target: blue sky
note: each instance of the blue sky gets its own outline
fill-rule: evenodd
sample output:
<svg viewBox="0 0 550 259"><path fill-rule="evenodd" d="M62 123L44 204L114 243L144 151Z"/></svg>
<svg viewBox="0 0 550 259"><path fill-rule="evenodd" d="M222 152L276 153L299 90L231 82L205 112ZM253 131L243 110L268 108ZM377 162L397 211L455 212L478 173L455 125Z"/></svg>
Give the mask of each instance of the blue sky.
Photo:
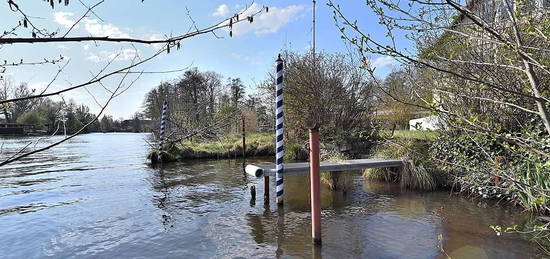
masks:
<svg viewBox="0 0 550 259"><path fill-rule="evenodd" d="M253 24L244 24L236 27L232 39L225 30L217 32L224 39L218 39L212 35L204 35L184 41L181 49L162 56L142 67L146 71L158 71L178 69L191 65L203 70L214 70L226 77L240 77L245 83L249 92L253 92L256 83L264 79L273 68L274 59L281 50L288 49L299 52L308 51L311 41L311 1L279 0L275 1L256 1L252 9L267 5L270 9L269 13L260 15ZM191 23L187 9L199 28L212 24L239 11L252 2L242 1L221 1L144 0L107 0L95 10L99 18L91 14L70 32L70 36L84 36L89 35L118 37L127 36L147 39L180 34L187 31ZM134 56L135 50L130 44L110 43L50 43L46 44L11 45L0 47L0 57L10 62L19 60L32 61L63 56L70 62L64 72L49 90L60 89L89 80L92 74L105 65L110 56L121 53L113 67L121 67L128 64L130 58ZM46 2L18 1L19 6L35 19L38 24L53 31L59 30L62 35L71 24L87 10L77 1L72 1L69 6L58 5L53 11ZM141 108L145 93L163 81L175 78L180 74L149 74L144 76L131 88L112 103L105 112L117 118L128 118ZM332 17L332 12L326 5L326 1L317 1L317 49L329 52L348 52L349 50L341 39ZM42 89L51 79L58 67L53 65L11 68L6 73L15 83L26 82L33 88ZM370 15L362 1L336 1L350 17L360 18L360 24L369 29L374 36L383 37L382 30L377 34L376 19ZM88 105L95 113L100 108L83 88L62 95L64 99ZM381 77L385 76L397 64L392 58L372 56L372 61ZM9 10L5 0L0 5L0 15L4 26L17 23L18 16ZM99 101L105 100L108 94L100 85L94 85L87 88ZM140 56L144 57L155 52L154 46L135 45ZM115 80L104 82L108 86L114 85ZM92 6L97 1L82 1ZM26 31L21 31L21 36L28 36Z"/></svg>

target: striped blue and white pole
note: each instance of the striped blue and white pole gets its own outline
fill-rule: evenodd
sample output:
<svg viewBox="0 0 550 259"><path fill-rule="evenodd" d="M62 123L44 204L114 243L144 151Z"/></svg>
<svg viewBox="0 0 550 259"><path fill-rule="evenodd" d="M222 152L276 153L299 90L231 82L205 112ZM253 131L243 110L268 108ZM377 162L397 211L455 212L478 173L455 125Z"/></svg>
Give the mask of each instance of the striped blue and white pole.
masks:
<svg viewBox="0 0 550 259"><path fill-rule="evenodd" d="M283 111L283 96L284 76L283 61L279 55L276 61L276 128L276 193L276 204L282 204L283 202L284 187L283 186L283 171L284 173L283 164L284 149L283 140L283 124L284 120Z"/></svg>
<svg viewBox="0 0 550 259"><path fill-rule="evenodd" d="M165 128L166 121L167 117L168 107L168 102L166 101L164 101L162 111L162 115L160 125L159 144L158 160L161 162L162 162L162 151L164 142Z"/></svg>

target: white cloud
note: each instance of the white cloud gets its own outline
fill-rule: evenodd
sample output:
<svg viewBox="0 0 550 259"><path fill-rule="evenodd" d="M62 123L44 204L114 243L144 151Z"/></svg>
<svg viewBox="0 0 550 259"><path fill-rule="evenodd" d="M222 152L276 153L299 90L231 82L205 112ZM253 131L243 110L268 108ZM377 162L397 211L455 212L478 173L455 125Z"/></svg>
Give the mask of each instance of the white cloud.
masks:
<svg viewBox="0 0 550 259"><path fill-rule="evenodd" d="M389 66L393 66L397 65L397 61L393 57L389 56L382 56L384 57L379 57L374 60L371 64L374 67L380 68Z"/></svg>
<svg viewBox="0 0 550 259"><path fill-rule="evenodd" d="M218 17L223 17L227 15L230 11L228 6L225 4L219 5L215 12L211 14L211 16Z"/></svg>
<svg viewBox="0 0 550 259"><path fill-rule="evenodd" d="M90 54L86 59L90 61L95 63L99 63L100 62L104 60L99 56L94 54Z"/></svg>
<svg viewBox="0 0 550 259"><path fill-rule="evenodd" d="M136 49L130 48L126 48L128 49L122 49L121 51L117 52L113 52L109 53L107 57L110 59L115 59L113 60L121 61L133 59L137 54L138 56L138 52Z"/></svg>
<svg viewBox="0 0 550 259"><path fill-rule="evenodd" d="M231 53L231 56L235 59L241 62L243 62L252 65L258 65L262 64L262 59L259 58L255 55L250 56L248 55L244 55L237 53Z"/></svg>
<svg viewBox="0 0 550 259"><path fill-rule="evenodd" d="M295 19L300 13L306 9L304 5L291 5L283 8L275 7L270 7L267 13L265 11L254 17L253 23L243 22L233 25L233 35L241 35L252 32L258 35L263 34L275 33L281 28ZM262 6L254 3L240 16L243 17L249 16L261 10Z"/></svg>
<svg viewBox="0 0 550 259"><path fill-rule="evenodd" d="M105 24L100 23L100 21L96 19L89 18L85 18L81 20L84 24L84 28L87 32L93 36L100 37L129 37L129 35L121 30L120 28L114 25L109 23ZM56 23L65 27L69 28L77 22L71 18L76 14L69 12L56 12L53 14L53 18ZM79 24L74 27L79 29Z"/></svg>
<svg viewBox="0 0 550 259"><path fill-rule="evenodd" d="M84 46L83 44L83 49L85 50L89 50L90 49L90 45L89 44L85 44Z"/></svg>
<svg viewBox="0 0 550 259"><path fill-rule="evenodd" d="M98 37L118 37L122 38L129 37L129 35L128 34L123 32L120 28L109 23L110 24L101 24L97 19L85 18L83 19L84 23L84 27L87 32L93 36Z"/></svg>
<svg viewBox="0 0 550 259"><path fill-rule="evenodd" d="M53 16L55 22L67 28L70 28L76 21L70 18L74 16L74 13L68 12L54 12ZM78 25L76 25L75 28L78 28Z"/></svg>
<svg viewBox="0 0 550 259"><path fill-rule="evenodd" d="M102 51L98 54L96 54L92 53L87 56L86 59L92 62L97 63L104 61L108 61L113 59L116 61L124 61L133 59L135 56L139 54L139 52L132 48L127 48L119 51Z"/></svg>

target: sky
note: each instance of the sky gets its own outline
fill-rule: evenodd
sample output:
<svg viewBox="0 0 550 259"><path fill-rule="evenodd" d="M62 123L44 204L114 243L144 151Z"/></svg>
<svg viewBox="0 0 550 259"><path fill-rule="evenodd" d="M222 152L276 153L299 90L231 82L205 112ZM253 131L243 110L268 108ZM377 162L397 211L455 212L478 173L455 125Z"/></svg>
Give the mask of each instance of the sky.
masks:
<svg viewBox="0 0 550 259"><path fill-rule="evenodd" d="M173 0L106 0L86 17L70 32L69 36L95 36L128 37L146 39L158 39L187 32L194 21L197 28L206 27L234 14L252 4L252 9L259 9L263 6L269 6L269 12L260 14L252 23L244 23L234 27L233 38L224 30L217 31L218 38L211 34L190 38L182 42L181 49L162 56L140 67L146 71L162 71L183 69L192 66L202 71L215 71L226 77L238 77L243 80L249 93L254 92L256 84L265 79L268 73L274 70L274 61L282 49L305 53L310 49L312 34L312 1L283 0L257 1L253 3L246 1L212 0L187 1ZM159 46L121 43L90 42L86 43L56 43L5 45L0 48L0 58L12 62L22 59L26 62L37 61L63 56L67 66L47 91L61 89L90 80L114 55L118 55L111 68L127 66L136 53L142 57L153 54ZM25 12L40 26L64 34L74 22L85 13L86 8L77 1L72 1L69 6L57 5L53 10L46 1L16 1ZM133 114L141 110L145 94L161 82L175 79L184 72L164 74L145 74L127 91L114 100L104 112L116 118L131 118ZM350 49L340 38L340 33L335 25L331 10L324 1L317 0L317 20L316 47L318 51L349 53ZM10 68L3 74L15 83L25 82L33 89L42 90L52 79L59 67L66 64L59 64ZM92 85L84 89L79 89L62 94L63 100L88 105L93 113L97 113L101 107L95 102L103 103L110 94L100 85ZM360 24L376 37L383 37L383 31L377 31L377 19L371 15L362 1L336 1L348 16L360 19ZM392 57L371 56L371 63L381 78L386 75L398 64ZM3 27L18 23L19 16L10 10L5 0L0 5L0 15ZM117 84L116 77L104 82L105 87L112 87ZM100 0L82 0L88 5L93 5ZM29 36L27 31L20 31L22 36Z"/></svg>

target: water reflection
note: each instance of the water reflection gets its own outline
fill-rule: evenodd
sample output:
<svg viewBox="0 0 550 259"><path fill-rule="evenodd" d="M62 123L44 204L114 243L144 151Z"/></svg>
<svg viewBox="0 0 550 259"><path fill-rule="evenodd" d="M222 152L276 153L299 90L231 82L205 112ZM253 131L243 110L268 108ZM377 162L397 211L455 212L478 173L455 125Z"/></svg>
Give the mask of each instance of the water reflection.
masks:
<svg viewBox="0 0 550 259"><path fill-rule="evenodd" d="M143 139L148 135L132 134L93 134L78 137L68 144L7 169L0 177L0 258L44 257L140 257L155 258L178 257L207 258L260 257L367 258L444 258L439 245L452 257L527 258L535 256L535 246L515 236L497 237L487 226L496 224L503 225L521 222L525 217L515 208L490 202L474 202L463 197L444 193L421 193L405 191L395 185L362 181L359 173L354 173L346 191L331 192L325 184L321 189L323 245L319 247L312 246L309 207L309 180L307 175L285 176L285 203L283 208L277 208L273 191L269 203L263 203L263 179L246 178L242 170L242 161L224 160L206 160L165 165L160 168L152 168L144 164L148 146ZM17 150L17 140L5 140L7 150ZM256 200L251 200L249 186L256 186ZM275 186L272 177L271 188Z"/></svg>

